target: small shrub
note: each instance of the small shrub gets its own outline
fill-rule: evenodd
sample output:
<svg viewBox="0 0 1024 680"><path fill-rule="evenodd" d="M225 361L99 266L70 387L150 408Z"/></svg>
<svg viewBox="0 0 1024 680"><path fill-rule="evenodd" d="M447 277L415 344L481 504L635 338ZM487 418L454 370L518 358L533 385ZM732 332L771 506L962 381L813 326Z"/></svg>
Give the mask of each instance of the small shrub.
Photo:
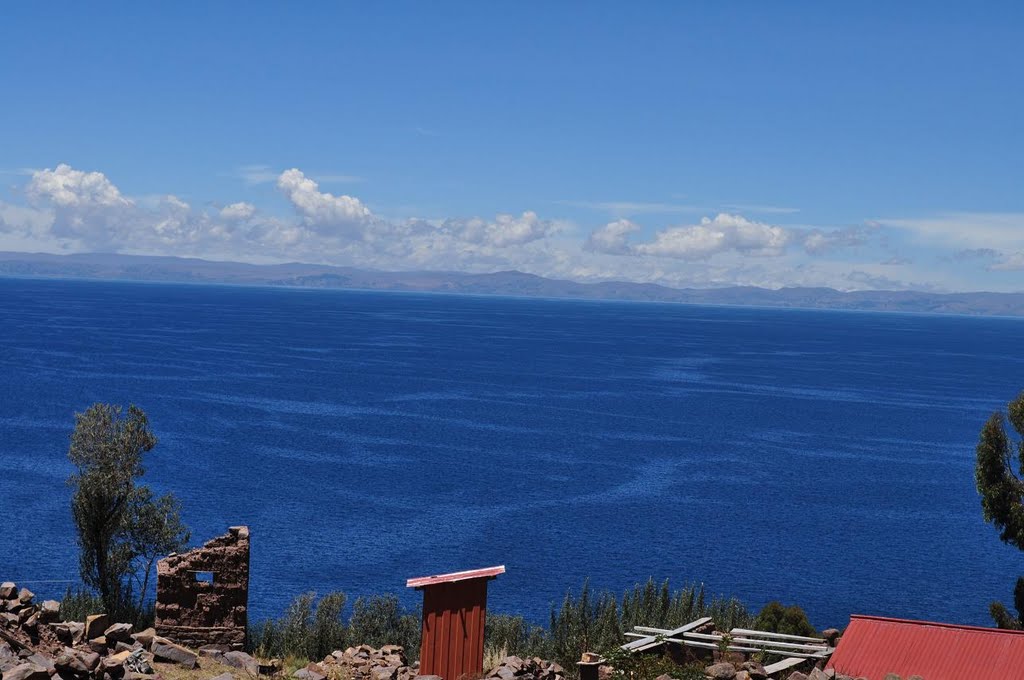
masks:
<svg viewBox="0 0 1024 680"><path fill-rule="evenodd" d="M83 622L88 615L100 613L108 613L114 620L131 623L139 630L152 626L155 619L155 611L153 603L146 603L141 608L136 604L128 602L113 612L108 612L101 597L86 590L82 589L73 590L69 587L60 601L59 617L63 621L74 621Z"/></svg>
<svg viewBox="0 0 1024 680"><path fill-rule="evenodd" d="M410 659L418 657L421 628L419 611L404 612L396 595L389 594L356 599L347 632L348 638L356 644L367 644L377 648L386 644L394 644L402 646Z"/></svg>
<svg viewBox="0 0 1024 680"><path fill-rule="evenodd" d="M546 659L549 655L548 635L543 627L527 623L523 617L489 613L486 618L485 627L485 671L495 667L505 656L514 655L524 658L538 656Z"/></svg>
<svg viewBox="0 0 1024 680"><path fill-rule="evenodd" d="M344 593L336 592L325 595L317 603L315 593L310 592L297 596L280 619L265 621L251 628L248 635L250 650L262 657L270 657L321 660L333 651L346 647L347 631L342 617L347 599Z"/></svg>
<svg viewBox="0 0 1024 680"><path fill-rule="evenodd" d="M84 621L86 616L105 611L102 599L98 596L81 589L73 590L69 586L60 602L59 616L62 621Z"/></svg>
<svg viewBox="0 0 1024 680"><path fill-rule="evenodd" d="M668 675L677 680L705 680L704 664L696 663L681 666L677 664L667 655L661 656L650 654L632 654L617 647L606 651L604 655L605 660L613 667L614 671L612 676L612 680L653 680L662 675Z"/></svg>
<svg viewBox="0 0 1024 680"><path fill-rule="evenodd" d="M775 600L767 604L758 615L753 624L754 629L768 632L811 637L818 637L818 631L810 624L804 611L798 606L794 605L787 607Z"/></svg>
<svg viewBox="0 0 1024 680"><path fill-rule="evenodd" d="M318 602L308 642L308 654L310 658L319 660L329 655L332 651L346 648L346 630L342 617L345 608L346 600L345 593L335 592L326 595Z"/></svg>

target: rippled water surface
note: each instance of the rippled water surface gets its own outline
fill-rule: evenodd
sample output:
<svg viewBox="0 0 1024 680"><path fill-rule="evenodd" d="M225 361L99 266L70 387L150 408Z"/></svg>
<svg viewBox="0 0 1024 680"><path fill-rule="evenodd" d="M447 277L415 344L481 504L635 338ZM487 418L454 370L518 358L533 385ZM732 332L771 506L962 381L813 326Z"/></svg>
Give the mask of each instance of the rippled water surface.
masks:
<svg viewBox="0 0 1024 680"><path fill-rule="evenodd" d="M1009 600L1024 556L1000 544L995 531L983 523L973 481L973 447L984 418L1024 387L1024 322L1017 320L348 292L0 279L0 516L4 517L0 578L36 581L37 594L58 594L76 574L76 554L68 507L66 447L74 412L96 401L136 403L147 411L161 444L149 455L147 480L180 496L196 539L207 539L231 524L248 523L253 531L252 605L256 618L277 614L298 591L340 589L355 594L401 589L407 577L501 563L509 569L491 588L491 608L544 619L549 605L589 576L594 587L618 590L647 577L706 582L712 591L735 594L756 607L773 598L802 604L817 625L843 624L851 611L984 624L991 599Z"/></svg>

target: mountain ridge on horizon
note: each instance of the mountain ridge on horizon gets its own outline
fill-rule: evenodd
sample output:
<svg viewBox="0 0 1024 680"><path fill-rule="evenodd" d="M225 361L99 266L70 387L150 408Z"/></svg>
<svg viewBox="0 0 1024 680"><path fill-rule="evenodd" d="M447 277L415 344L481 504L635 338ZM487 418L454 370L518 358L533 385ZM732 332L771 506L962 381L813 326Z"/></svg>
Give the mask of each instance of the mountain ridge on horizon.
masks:
<svg viewBox="0 0 1024 680"><path fill-rule="evenodd" d="M449 271L386 271L335 265L320 265L297 262L260 264L174 256L97 253L58 254L0 251L0 278L42 278L93 279L175 283L199 283L331 289L354 289L387 291L633 301L770 307L1011 316L1024 316L1024 293L974 292L944 293L908 290L874 290L842 291L826 287L787 287L773 289L750 286L728 286L716 288L675 288L651 282L610 281L586 282L550 278L517 270L477 273Z"/></svg>

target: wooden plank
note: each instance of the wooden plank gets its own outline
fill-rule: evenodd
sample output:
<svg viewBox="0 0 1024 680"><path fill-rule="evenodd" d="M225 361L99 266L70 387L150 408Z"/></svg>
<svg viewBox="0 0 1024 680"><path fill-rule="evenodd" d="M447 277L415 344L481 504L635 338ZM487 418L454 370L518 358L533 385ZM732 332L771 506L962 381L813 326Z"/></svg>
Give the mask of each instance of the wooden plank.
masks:
<svg viewBox="0 0 1024 680"><path fill-rule="evenodd" d="M733 628L729 634L738 634L747 637L761 637L776 638L786 640L802 641L820 643L826 643L826 639L819 638L769 632L737 628Z"/></svg>
<svg viewBox="0 0 1024 680"><path fill-rule="evenodd" d="M687 646L709 649L719 649L718 645L710 642L699 642L691 640L687 640L683 643ZM734 646L731 645L727 647L727 651L735 651L753 653L765 651L761 648ZM814 659L825 658L826 654L821 653L811 654L786 652L791 657L798 657L806 659Z"/></svg>
<svg viewBox="0 0 1024 680"><path fill-rule="evenodd" d="M764 667L765 671L769 676L804 663L806 659L798 657L790 657Z"/></svg>
<svg viewBox="0 0 1024 680"><path fill-rule="evenodd" d="M728 649L735 651L765 651L782 655L794 655L799 653L803 658L823 658L834 652L834 648L817 645L786 643L745 638L733 638ZM674 638L664 637L661 641L710 648L717 648L723 637L719 634L700 634L688 632L683 634L683 638ZM642 635L637 633L626 633L637 638Z"/></svg>
<svg viewBox="0 0 1024 680"><path fill-rule="evenodd" d="M634 630L637 631L655 635L665 635L673 633L668 629L663 629L651 627L641 626L634 626Z"/></svg>
<svg viewBox="0 0 1024 680"><path fill-rule="evenodd" d="M620 647L624 650L633 652L642 651L663 643L657 639L661 634L648 636L628 643ZM712 621L711 617L703 617L671 631L667 631L666 637L674 637L683 633L691 631Z"/></svg>
<svg viewBox="0 0 1024 680"><path fill-rule="evenodd" d="M814 644L781 642L769 640L764 640L737 636L729 638L731 643L763 646L767 649L792 649L796 651L812 651L817 652L827 650L828 646L825 644L820 645ZM721 641L724 637L720 634L708 634L686 633L682 635L686 639L693 639L713 641Z"/></svg>

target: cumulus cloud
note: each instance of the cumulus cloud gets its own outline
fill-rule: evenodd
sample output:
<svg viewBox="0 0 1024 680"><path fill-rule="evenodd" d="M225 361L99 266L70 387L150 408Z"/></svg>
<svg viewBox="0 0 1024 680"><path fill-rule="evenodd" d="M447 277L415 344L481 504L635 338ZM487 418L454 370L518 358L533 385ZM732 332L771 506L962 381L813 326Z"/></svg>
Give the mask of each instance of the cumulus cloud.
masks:
<svg viewBox="0 0 1024 680"><path fill-rule="evenodd" d="M256 209L254 205L244 202L238 202L223 207L219 212L220 217L227 221L235 222L248 220L256 213Z"/></svg>
<svg viewBox="0 0 1024 680"><path fill-rule="evenodd" d="M109 248L125 238L131 231L139 208L134 202L122 195L119 189L101 172L86 172L75 169L65 164L60 164L54 169L34 170L24 192L32 205L50 212L52 219L49 228L53 236L76 240L93 248Z"/></svg>
<svg viewBox="0 0 1024 680"><path fill-rule="evenodd" d="M10 234L16 234L27 237L34 236L42 238L48 236L53 225L54 217L52 210L43 209L0 202L0 232Z"/></svg>
<svg viewBox="0 0 1024 680"><path fill-rule="evenodd" d="M609 223L591 233L584 246L586 250L595 252L620 255L629 253L631 248L628 242L629 235L640 230L640 226L626 219L621 219Z"/></svg>
<svg viewBox="0 0 1024 680"><path fill-rule="evenodd" d="M475 218L462 220L458 219L449 219L444 221L442 229L458 239L468 243L501 248L518 245L523 245L551 235L556 231L556 224L549 220L540 219L535 212L527 211L520 215L500 214L492 221Z"/></svg>
<svg viewBox="0 0 1024 680"><path fill-rule="evenodd" d="M175 195L128 197L101 172L85 172L62 164L53 169L36 171L23 189L29 205L21 206L0 202L0 245L36 242L53 251L104 251L208 257L262 261L294 260L393 269L424 268L487 271L497 268L538 267L541 261L558 261L564 255L549 255L546 243L563 232L563 223L543 218L533 211L466 218L390 220L377 215L357 197L329 193L299 169L290 169L276 175L275 183L294 211L290 218L265 215L253 204L242 201L219 206L195 207Z"/></svg>
<svg viewBox="0 0 1024 680"><path fill-rule="evenodd" d="M118 188L109 181L103 173L78 171L66 164L59 164L54 170L46 169L33 172L26 191L29 198L37 201L48 200L58 207L65 208L121 208L133 206L132 202L122 196Z"/></svg>
<svg viewBox="0 0 1024 680"><path fill-rule="evenodd" d="M381 269L439 269L478 272L515 269L546 276L586 281L627 280L677 286L755 285L769 287L788 285L830 285L842 288L898 287L901 283L885 277L885 272L919 278L906 261L877 262L884 256L867 250L866 262L830 256L837 251L879 244L877 233L893 228L870 225L829 229L771 224L727 211L695 222L648 231L629 219L618 218L580 237L575 226L526 210L495 215L396 220L383 217L358 197L325 191L318 181L296 167L274 175L272 180L291 208L288 215L269 215L248 201L192 204L173 194L141 197L125 195L103 172L89 172L63 165L32 172L21 189L22 205L0 202L0 248L62 252L100 251L187 256L260 262L300 261ZM998 248L964 243L960 257L987 258L990 270L1024 270L1024 246ZM250 168L253 181L266 182L269 168ZM933 280L952 279L952 266L937 274L926 272Z"/></svg>
<svg viewBox="0 0 1024 680"><path fill-rule="evenodd" d="M690 260L701 260L729 251L752 255L773 256L782 254L791 237L791 233L784 228L750 220L738 215L721 213L712 218L704 217L698 225L673 227L657 232L652 241L636 245L632 250L641 254Z"/></svg>
<svg viewBox="0 0 1024 680"><path fill-rule="evenodd" d="M277 179L277 188L283 193L303 219L304 223L317 231L355 230L371 221L373 217L372 213L359 199L344 195L336 196L319 190L318 183L304 175L302 171L294 168L282 172Z"/></svg>
<svg viewBox="0 0 1024 680"><path fill-rule="evenodd" d="M630 236L641 229L633 222L624 219L609 223L591 233L584 245L586 251L616 255L642 255L696 261L730 253L748 256L777 257L784 255L790 245L801 243L806 254L821 255L840 249L865 245L878 227L870 224L829 230L787 227L751 220L738 214L720 213L712 217L705 217L697 224L670 227L656 232L652 239L634 244L629 243Z"/></svg>

